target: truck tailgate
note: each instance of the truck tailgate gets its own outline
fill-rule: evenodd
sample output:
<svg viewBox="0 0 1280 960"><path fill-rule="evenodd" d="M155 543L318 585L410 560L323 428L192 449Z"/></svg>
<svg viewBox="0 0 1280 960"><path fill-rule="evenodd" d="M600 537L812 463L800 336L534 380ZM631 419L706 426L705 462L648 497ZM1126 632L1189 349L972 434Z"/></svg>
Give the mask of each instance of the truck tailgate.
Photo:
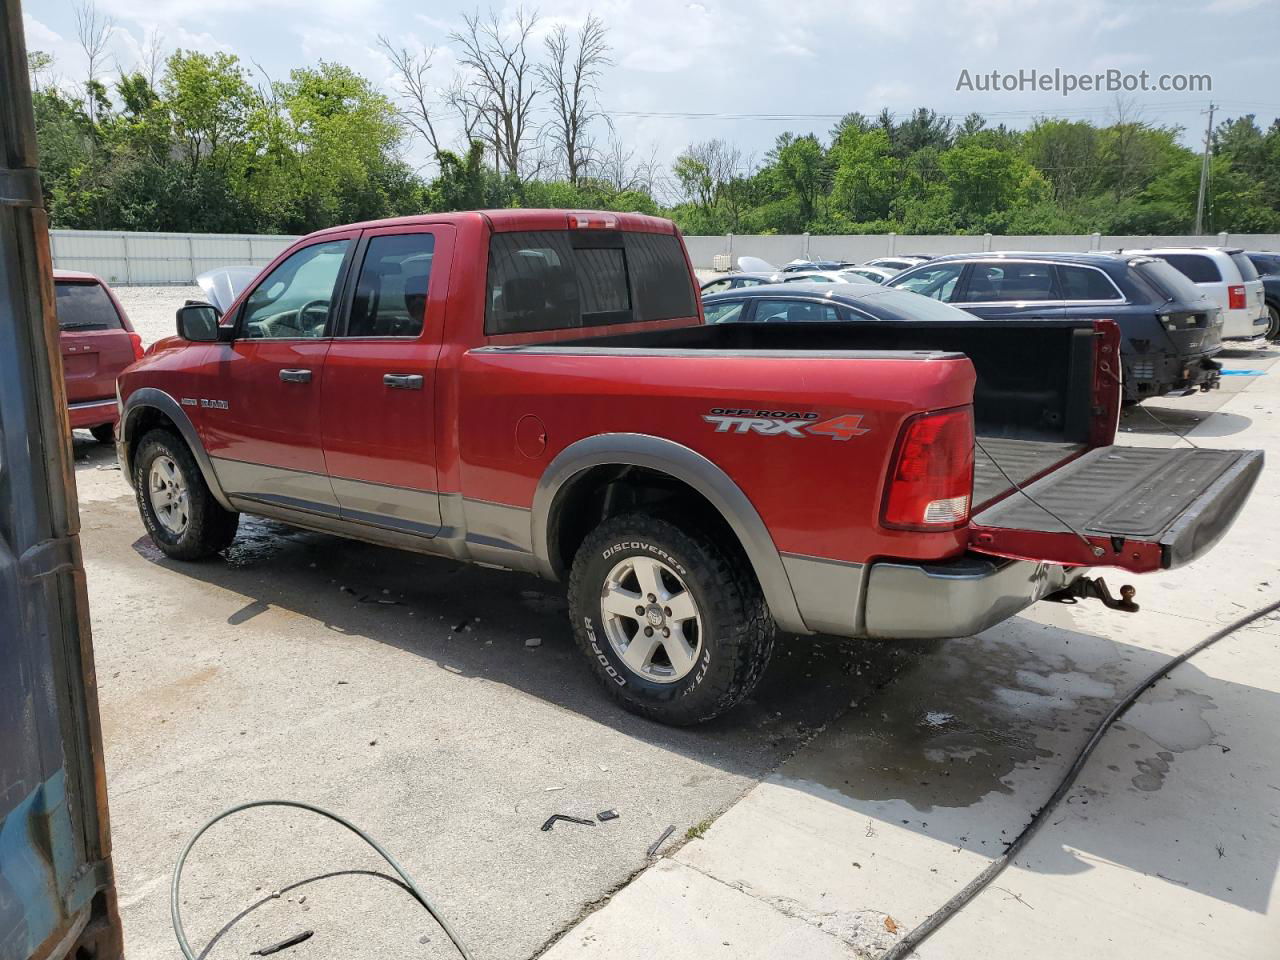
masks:
<svg viewBox="0 0 1280 960"><path fill-rule="evenodd" d="M1026 495L1016 491L975 515L970 525L970 546L974 551L991 555L1081 566L1116 566L1139 573L1185 565L1209 549L1227 530L1248 497L1264 463L1262 450L1167 449L1109 446L1094 449L1025 487Z"/></svg>

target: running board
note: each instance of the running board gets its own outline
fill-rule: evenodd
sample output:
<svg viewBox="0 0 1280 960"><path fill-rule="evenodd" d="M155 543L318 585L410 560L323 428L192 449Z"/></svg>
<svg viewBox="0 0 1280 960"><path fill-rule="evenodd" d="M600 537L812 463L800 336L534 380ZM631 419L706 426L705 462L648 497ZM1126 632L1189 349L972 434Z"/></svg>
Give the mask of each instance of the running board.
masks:
<svg viewBox="0 0 1280 960"><path fill-rule="evenodd" d="M1168 449L1109 446L1091 451L1025 487L1026 495L1016 491L974 516L970 525L970 546L974 551L996 556L1078 566L1113 566L1140 573L1185 565L1208 551L1231 525L1247 499L1263 465L1263 452L1248 450Z"/></svg>

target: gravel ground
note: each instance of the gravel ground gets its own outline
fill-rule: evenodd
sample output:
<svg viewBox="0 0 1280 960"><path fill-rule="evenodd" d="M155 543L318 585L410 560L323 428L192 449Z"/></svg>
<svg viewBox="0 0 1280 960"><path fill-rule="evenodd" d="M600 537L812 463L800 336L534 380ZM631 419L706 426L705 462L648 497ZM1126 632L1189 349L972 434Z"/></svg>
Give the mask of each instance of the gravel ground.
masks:
<svg viewBox="0 0 1280 960"><path fill-rule="evenodd" d="M203 295L197 286L116 286L112 288L119 299L135 329L142 338L144 345L148 345L175 332L175 311L188 299L203 299Z"/></svg>

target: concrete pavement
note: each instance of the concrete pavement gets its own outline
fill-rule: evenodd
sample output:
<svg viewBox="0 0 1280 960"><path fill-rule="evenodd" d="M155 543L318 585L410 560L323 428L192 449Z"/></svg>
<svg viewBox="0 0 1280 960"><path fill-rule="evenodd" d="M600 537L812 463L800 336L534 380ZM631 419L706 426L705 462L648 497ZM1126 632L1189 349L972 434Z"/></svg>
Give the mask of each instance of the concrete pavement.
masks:
<svg viewBox="0 0 1280 960"><path fill-rule="evenodd" d="M1280 491L1279 350L1246 348L1223 357L1227 369L1270 372L1262 376L1228 376L1220 393L1155 403L1125 415L1121 443L1164 446L1178 443L1170 429L1203 446L1264 448L1270 461L1245 513L1211 555L1184 569L1135 579L1142 612L1121 616L1091 602L1072 606L1044 604L975 638L920 646L910 664L869 693L724 815L567 934L544 955L549 960L603 957L653 960L689 955L679 944L737 942L744 933L798 922L826 937L819 948L762 936L746 956L875 956L979 873L1037 811L1104 712L1139 678L1223 624L1280 595L1280 524L1273 506ZM1275 958L1280 940L1280 894L1274 884L1280 862L1280 621L1273 617L1217 645L1158 684L1113 728L1054 817L996 883L917 951L925 959L1120 956Z"/></svg>

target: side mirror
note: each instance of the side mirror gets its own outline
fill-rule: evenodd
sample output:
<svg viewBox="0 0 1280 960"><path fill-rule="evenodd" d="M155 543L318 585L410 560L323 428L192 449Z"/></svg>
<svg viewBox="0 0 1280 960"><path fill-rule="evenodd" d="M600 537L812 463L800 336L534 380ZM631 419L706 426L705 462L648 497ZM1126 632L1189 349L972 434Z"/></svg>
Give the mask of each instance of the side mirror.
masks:
<svg viewBox="0 0 1280 960"><path fill-rule="evenodd" d="M220 338L220 330L218 322L221 316L220 311L211 304L194 301L189 301L176 311L177 333L181 338L194 342L217 342Z"/></svg>

